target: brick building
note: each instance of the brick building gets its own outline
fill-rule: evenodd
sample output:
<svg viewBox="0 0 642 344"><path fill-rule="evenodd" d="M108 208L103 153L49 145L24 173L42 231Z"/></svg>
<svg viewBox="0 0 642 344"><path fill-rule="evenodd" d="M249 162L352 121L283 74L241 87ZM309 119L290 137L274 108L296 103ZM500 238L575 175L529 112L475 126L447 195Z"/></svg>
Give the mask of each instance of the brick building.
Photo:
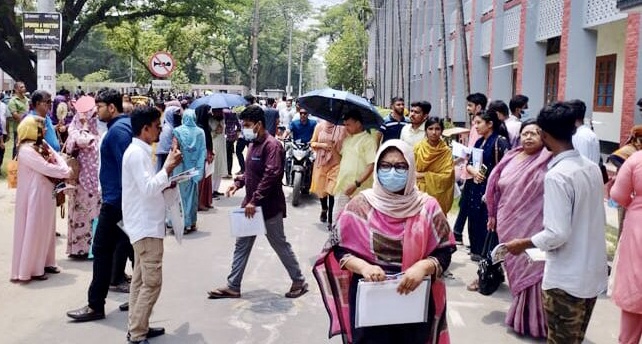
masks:
<svg viewBox="0 0 642 344"><path fill-rule="evenodd" d="M557 100L579 98L587 103L587 117L592 117L595 130L602 142L603 150L611 150L626 138L629 130L634 124L642 121L635 102L642 96L642 67L640 13L621 13L614 0L463 0L463 27L457 9L458 0L444 0L443 17L440 0L373 0L373 18L369 24L370 44L367 64L368 76L372 84L371 92L377 104L386 106L391 96L404 96L407 101L428 100L433 104L434 114L449 115L457 122L465 122L465 100L463 30L465 37L470 75L470 91L486 93L490 99L500 99L506 102L515 94L522 93L530 98L529 105L534 116L544 104Z"/></svg>

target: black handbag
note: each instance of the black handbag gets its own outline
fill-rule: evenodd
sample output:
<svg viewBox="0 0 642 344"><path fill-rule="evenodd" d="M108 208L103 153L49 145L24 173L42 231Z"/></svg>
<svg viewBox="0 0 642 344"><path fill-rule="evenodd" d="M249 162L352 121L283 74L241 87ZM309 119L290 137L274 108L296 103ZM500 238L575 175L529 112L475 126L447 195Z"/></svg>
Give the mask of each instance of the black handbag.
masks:
<svg viewBox="0 0 642 344"><path fill-rule="evenodd" d="M505 280L501 263L493 264L490 255L493 248L499 244L497 233L494 231L489 231L486 236L483 250L482 251L482 258L479 263L477 273L479 281L479 285L478 292L484 295L490 295L494 293Z"/></svg>

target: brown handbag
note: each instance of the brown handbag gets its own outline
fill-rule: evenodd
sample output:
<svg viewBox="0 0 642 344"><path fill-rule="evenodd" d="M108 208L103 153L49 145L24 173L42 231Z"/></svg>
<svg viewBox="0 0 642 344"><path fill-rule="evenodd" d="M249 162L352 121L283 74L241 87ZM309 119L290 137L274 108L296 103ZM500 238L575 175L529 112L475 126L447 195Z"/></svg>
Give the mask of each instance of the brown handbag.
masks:
<svg viewBox="0 0 642 344"><path fill-rule="evenodd" d="M18 163L17 158L14 158L14 159L8 162L7 165L7 178L8 188L13 189L17 188L18 170Z"/></svg>

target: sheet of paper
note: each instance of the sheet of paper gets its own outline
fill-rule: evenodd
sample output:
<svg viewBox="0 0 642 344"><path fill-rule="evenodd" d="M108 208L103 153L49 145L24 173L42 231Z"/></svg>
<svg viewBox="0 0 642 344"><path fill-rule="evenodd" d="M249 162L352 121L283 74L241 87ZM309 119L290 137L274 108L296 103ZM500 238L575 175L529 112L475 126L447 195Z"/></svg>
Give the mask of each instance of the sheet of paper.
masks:
<svg viewBox="0 0 642 344"><path fill-rule="evenodd" d="M426 279L411 293L407 295L400 295L397 291L398 285L400 278L386 280L382 282L370 282L360 281L358 282L355 322L357 328L382 325L400 324L426 322L427 321L429 305L430 279Z"/></svg>
<svg viewBox="0 0 642 344"><path fill-rule="evenodd" d="M247 218L245 215L245 208L232 209L229 214L231 235L235 237L244 237L261 235L265 235L266 229L261 207L256 207L256 212L253 218Z"/></svg>
<svg viewBox="0 0 642 344"><path fill-rule="evenodd" d="M197 176L201 173L195 168L191 168L191 169L184 171L169 178L169 183L174 182L179 183L187 180L195 176Z"/></svg>
<svg viewBox="0 0 642 344"><path fill-rule="evenodd" d="M483 149L476 148L472 148L472 152L471 153L472 155L473 167L478 170L480 169L483 163Z"/></svg>
<svg viewBox="0 0 642 344"><path fill-rule="evenodd" d="M470 148L456 141L452 141L452 152L453 156L464 158L468 156L470 153Z"/></svg>
<svg viewBox="0 0 642 344"><path fill-rule="evenodd" d="M214 163L207 163L206 161L205 172L205 178L209 177L210 176L214 173L215 165Z"/></svg>
<svg viewBox="0 0 642 344"><path fill-rule="evenodd" d="M498 245L491 251L491 255L492 263L495 264L499 263L504 261L506 256L508 253L508 251L505 244L503 243L502 243Z"/></svg>
<svg viewBox="0 0 642 344"><path fill-rule="evenodd" d="M183 214L182 201L180 195L180 187L173 187L175 188L170 188L163 191L163 196L165 203L166 213L166 217L171 223L176 241L181 244L184 231L184 221Z"/></svg>
<svg viewBox="0 0 642 344"><path fill-rule="evenodd" d="M531 249L526 249L525 251L528 256L529 260L533 261L534 262L541 261L545 261L546 259L546 252L541 250L538 248L529 248Z"/></svg>

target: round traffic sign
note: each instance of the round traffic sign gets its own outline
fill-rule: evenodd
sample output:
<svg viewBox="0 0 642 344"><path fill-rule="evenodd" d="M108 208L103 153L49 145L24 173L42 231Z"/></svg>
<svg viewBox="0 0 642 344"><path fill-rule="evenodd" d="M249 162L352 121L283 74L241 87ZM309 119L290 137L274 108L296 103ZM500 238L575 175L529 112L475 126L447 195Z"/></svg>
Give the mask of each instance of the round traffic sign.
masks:
<svg viewBox="0 0 642 344"><path fill-rule="evenodd" d="M162 78L167 77L171 75L175 68L175 63L173 58L171 54L167 52L161 51L155 53L151 58L148 65L151 72L154 76Z"/></svg>

